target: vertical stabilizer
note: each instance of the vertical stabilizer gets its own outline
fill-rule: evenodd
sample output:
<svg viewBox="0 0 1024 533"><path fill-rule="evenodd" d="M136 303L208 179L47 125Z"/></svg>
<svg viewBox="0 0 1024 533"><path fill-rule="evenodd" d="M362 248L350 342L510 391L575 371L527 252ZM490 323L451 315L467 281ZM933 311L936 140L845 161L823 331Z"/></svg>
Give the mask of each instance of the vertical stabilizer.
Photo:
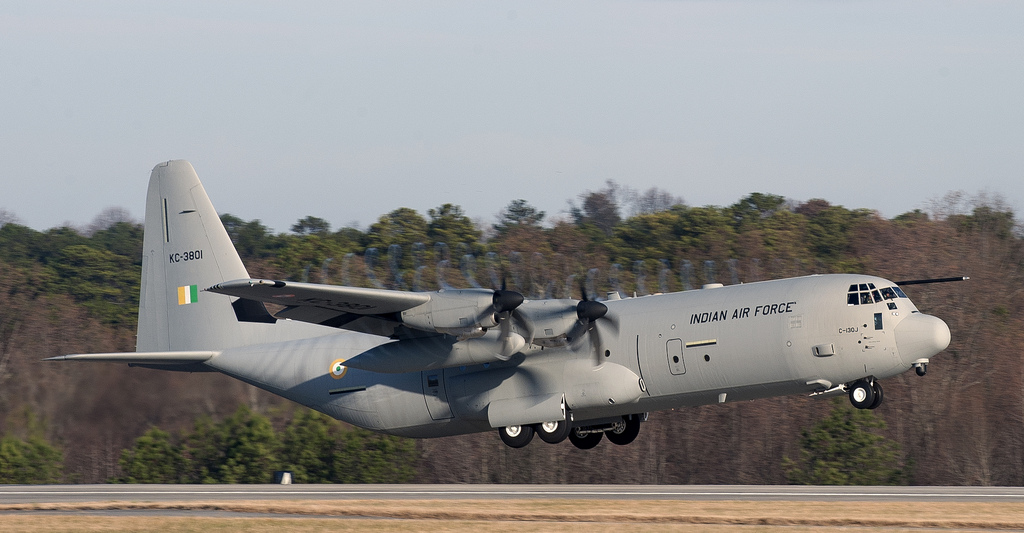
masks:
<svg viewBox="0 0 1024 533"><path fill-rule="evenodd" d="M215 350L246 344L247 329L258 325L239 323L229 298L202 292L204 288L223 281L247 278L247 273L228 235L191 164L183 159L159 164L152 171L147 196L144 241L143 270L136 351L170 351Z"/></svg>

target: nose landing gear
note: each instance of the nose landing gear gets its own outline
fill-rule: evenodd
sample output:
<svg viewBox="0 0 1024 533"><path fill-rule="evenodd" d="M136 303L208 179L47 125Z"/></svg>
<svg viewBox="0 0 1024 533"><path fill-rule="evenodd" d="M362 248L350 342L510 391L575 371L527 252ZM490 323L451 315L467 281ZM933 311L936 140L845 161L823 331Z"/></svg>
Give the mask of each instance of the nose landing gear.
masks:
<svg viewBox="0 0 1024 533"><path fill-rule="evenodd" d="M852 405L859 409L875 409L882 404L884 394L882 388L877 380L871 378L860 380L849 386L849 394Z"/></svg>

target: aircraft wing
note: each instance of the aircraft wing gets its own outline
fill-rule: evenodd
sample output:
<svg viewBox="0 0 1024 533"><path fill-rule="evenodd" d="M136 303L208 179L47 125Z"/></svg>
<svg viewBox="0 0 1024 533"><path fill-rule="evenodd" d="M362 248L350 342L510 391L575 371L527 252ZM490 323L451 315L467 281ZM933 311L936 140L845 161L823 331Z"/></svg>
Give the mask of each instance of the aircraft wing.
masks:
<svg viewBox="0 0 1024 533"><path fill-rule="evenodd" d="M245 299L286 306L274 317L306 322L389 337L396 336L401 323L396 314L431 301L429 294L413 292L258 279L243 279L221 283L210 287L205 291L239 297Z"/></svg>

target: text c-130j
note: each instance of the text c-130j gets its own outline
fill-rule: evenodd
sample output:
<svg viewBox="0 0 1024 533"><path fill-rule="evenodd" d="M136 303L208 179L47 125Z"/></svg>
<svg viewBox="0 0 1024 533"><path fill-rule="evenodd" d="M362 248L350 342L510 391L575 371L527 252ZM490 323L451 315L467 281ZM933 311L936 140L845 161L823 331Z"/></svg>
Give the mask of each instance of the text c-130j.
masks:
<svg viewBox="0 0 1024 533"><path fill-rule="evenodd" d="M792 394L849 395L855 407L874 409L883 399L879 381L914 368L923 376L930 358L947 347L951 334L943 320L920 312L896 283L874 276L846 274L818 275L599 302L585 299L527 300L512 290L452 289L426 293L250 279L192 166L187 161L168 161L153 169L147 197L137 352L65 355L50 360L105 361L171 371L218 371L362 428L408 437L435 437L495 430L510 447L526 446L535 435L552 444L568 438L577 448L592 448L605 436L616 445L632 442L650 411ZM285 308L271 316L263 303L281 304Z"/></svg>

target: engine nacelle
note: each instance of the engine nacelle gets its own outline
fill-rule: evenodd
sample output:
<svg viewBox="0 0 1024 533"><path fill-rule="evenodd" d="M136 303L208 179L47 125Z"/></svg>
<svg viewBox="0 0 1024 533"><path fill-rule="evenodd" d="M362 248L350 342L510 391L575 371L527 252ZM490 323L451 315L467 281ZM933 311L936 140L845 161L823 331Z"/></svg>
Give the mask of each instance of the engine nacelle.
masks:
<svg viewBox="0 0 1024 533"><path fill-rule="evenodd" d="M498 323L494 315L494 292L486 289L450 289L431 293L429 301L400 313L401 321L409 327L424 331L434 331L462 338L471 338L483 335L486 329L495 327Z"/></svg>
<svg viewBox="0 0 1024 533"><path fill-rule="evenodd" d="M496 362L509 359L502 353L503 341L495 331L486 336L456 342L450 337L430 337L418 339L409 339L383 344L349 359L345 364L350 367L380 373L402 373Z"/></svg>
<svg viewBox="0 0 1024 533"><path fill-rule="evenodd" d="M576 324L578 318L576 312L577 301L568 299L559 300L542 300L525 302L517 311L529 325L531 337L527 341L539 346L554 347L567 345L567 335Z"/></svg>

